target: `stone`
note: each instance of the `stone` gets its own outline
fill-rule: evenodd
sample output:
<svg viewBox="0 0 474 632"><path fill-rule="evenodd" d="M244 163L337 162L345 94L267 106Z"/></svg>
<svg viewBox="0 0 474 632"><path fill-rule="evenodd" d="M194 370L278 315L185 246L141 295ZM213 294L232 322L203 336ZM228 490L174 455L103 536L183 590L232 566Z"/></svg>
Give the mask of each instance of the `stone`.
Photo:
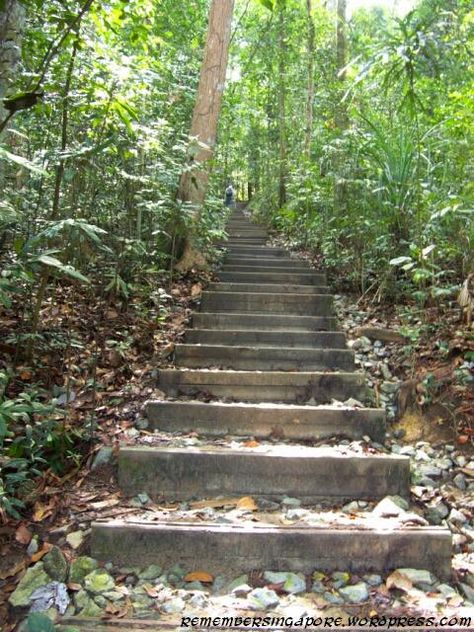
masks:
<svg viewBox="0 0 474 632"><path fill-rule="evenodd" d="M467 521L465 514L458 510L454 508L452 508L448 518L448 522L449 522L456 525L462 525L466 523Z"/></svg>
<svg viewBox="0 0 474 632"><path fill-rule="evenodd" d="M385 497L375 506L372 512L374 516L387 518L392 517L398 517L402 512L403 514L403 509L397 504L389 497Z"/></svg>
<svg viewBox="0 0 474 632"><path fill-rule="evenodd" d="M56 581L54 581L35 590L31 596L31 603L30 612L45 612L51 609L55 609L62 615L64 615L70 603L70 599L68 593L67 586L63 583Z"/></svg>
<svg viewBox="0 0 474 632"><path fill-rule="evenodd" d="M162 568L160 566L155 564L151 564L151 565L147 567L138 574L139 579L146 580L152 580L156 579L161 576L162 572Z"/></svg>
<svg viewBox="0 0 474 632"><path fill-rule="evenodd" d="M178 597L164 603L161 607L161 611L166 614L176 614L181 613L184 609L186 604L182 598Z"/></svg>
<svg viewBox="0 0 474 632"><path fill-rule="evenodd" d="M248 594L252 591L252 586L251 588L248 584L244 583L233 588L231 592L233 596L240 598L246 598Z"/></svg>
<svg viewBox="0 0 474 632"><path fill-rule="evenodd" d="M99 449L96 455L91 466L91 470L94 470L102 466L109 464L113 456L113 448L109 446L104 446Z"/></svg>
<svg viewBox="0 0 474 632"><path fill-rule="evenodd" d="M457 596L458 593L456 591L452 586L445 584L441 584L436 587L437 591L447 598Z"/></svg>
<svg viewBox="0 0 474 632"><path fill-rule="evenodd" d="M38 550L39 549L38 536L33 536L27 548L27 554L30 556L34 555Z"/></svg>
<svg viewBox="0 0 474 632"><path fill-rule="evenodd" d="M184 589L187 591L206 591L206 589L203 584L199 581L194 581L192 582L188 582L184 585Z"/></svg>
<svg viewBox="0 0 474 632"><path fill-rule="evenodd" d="M355 584L346 586L339 589L339 593L343 596L344 600L350 603L360 603L368 600L369 596L367 585L363 581Z"/></svg>
<svg viewBox="0 0 474 632"><path fill-rule="evenodd" d="M460 587L467 600L473 604L474 604L474 589L472 588L468 585L464 583L460 583Z"/></svg>
<svg viewBox="0 0 474 632"><path fill-rule="evenodd" d="M397 570L404 575L416 586L425 584L430 586L435 583L435 579L429 571L417 569L405 568L401 568Z"/></svg>
<svg viewBox="0 0 474 632"><path fill-rule="evenodd" d="M106 570L98 569L93 571L84 578L84 585L86 590L91 593L95 594L99 594L115 589L115 583L113 578Z"/></svg>
<svg viewBox="0 0 474 632"><path fill-rule="evenodd" d="M346 572L341 572L337 571L337 572L332 573L331 577L333 584L334 588L339 588L344 586L347 585L350 580L350 574Z"/></svg>
<svg viewBox="0 0 474 632"><path fill-rule="evenodd" d="M138 430L144 430L148 429L149 425L149 420L145 418L140 417L135 421L135 425Z"/></svg>
<svg viewBox="0 0 474 632"><path fill-rule="evenodd" d="M459 473L453 478L453 482L457 488L463 491L466 490L467 486L466 479L463 474Z"/></svg>
<svg viewBox="0 0 474 632"><path fill-rule="evenodd" d="M314 581L313 581L311 590L316 593L319 594L323 594L326 590L326 588L322 582L318 580Z"/></svg>
<svg viewBox="0 0 474 632"><path fill-rule="evenodd" d="M434 465L426 463L424 463L418 466L418 471L422 477L427 477L432 479L440 477L442 472L440 468Z"/></svg>
<svg viewBox="0 0 474 632"><path fill-rule="evenodd" d="M121 600L125 599L125 594L122 592L118 590L114 590L103 593L103 597L109 601L113 602L114 603Z"/></svg>
<svg viewBox="0 0 474 632"><path fill-rule="evenodd" d="M188 604L193 607L195 608L202 609L206 608L208 605L208 601L204 594L199 594L199 593L194 595L189 599Z"/></svg>
<svg viewBox="0 0 474 632"><path fill-rule="evenodd" d="M282 590L291 594L297 594L306 591L306 582L304 576L289 572L280 572L266 571L264 574L265 581L272 584L282 584Z"/></svg>
<svg viewBox="0 0 474 632"><path fill-rule="evenodd" d="M249 575L245 574L238 577L228 584L227 591L232 594L233 589L237 587L237 586L246 585L248 581L248 576Z"/></svg>
<svg viewBox="0 0 474 632"><path fill-rule="evenodd" d="M13 608L21 608L28 607L30 604L32 594L39 588L44 586L50 583L50 578L45 571L43 562L38 562L36 565L28 568L22 577L14 592L10 596L8 601Z"/></svg>
<svg viewBox="0 0 474 632"><path fill-rule="evenodd" d="M64 582L67 580L68 572L68 563L60 548L54 545L51 550L47 553L43 559L44 569L50 577L53 580L57 582Z"/></svg>
<svg viewBox="0 0 474 632"><path fill-rule="evenodd" d="M84 578L98 568L98 563L95 559L85 556L79 557L71 563L69 578L70 583L74 583L83 584Z"/></svg>
<svg viewBox="0 0 474 632"><path fill-rule="evenodd" d="M348 514L357 513L360 509L357 501L352 501L342 507L342 512Z"/></svg>
<svg viewBox="0 0 474 632"><path fill-rule="evenodd" d="M323 598L329 603L335 605L340 605L344 604L344 599L338 594L334 592L330 592L326 591L323 595Z"/></svg>
<svg viewBox="0 0 474 632"><path fill-rule="evenodd" d="M449 514L449 509L443 502L439 497L430 502L426 509L426 513L428 520L434 524L439 525Z"/></svg>
<svg viewBox="0 0 474 632"><path fill-rule="evenodd" d="M294 498L286 496L284 496L281 502L282 505L286 507L299 507L301 504L301 500Z"/></svg>
<svg viewBox="0 0 474 632"><path fill-rule="evenodd" d="M380 586L383 582L383 580L381 576L377 574L368 574L370 575L365 575L364 578L367 584L374 587Z"/></svg>
<svg viewBox="0 0 474 632"><path fill-rule="evenodd" d="M74 598L78 614L85 617L91 617L89 618L100 617L103 613L102 608L96 604L94 600L85 590L81 590L76 594Z"/></svg>
<svg viewBox="0 0 474 632"><path fill-rule="evenodd" d="M280 601L277 595L273 590L266 588L256 588L250 592L247 598L250 609L255 610L264 610L268 609L273 608L279 605Z"/></svg>
<svg viewBox="0 0 474 632"><path fill-rule="evenodd" d="M85 537L84 531L76 531L69 533L66 537L66 541L70 547L76 550L80 548L84 541Z"/></svg>

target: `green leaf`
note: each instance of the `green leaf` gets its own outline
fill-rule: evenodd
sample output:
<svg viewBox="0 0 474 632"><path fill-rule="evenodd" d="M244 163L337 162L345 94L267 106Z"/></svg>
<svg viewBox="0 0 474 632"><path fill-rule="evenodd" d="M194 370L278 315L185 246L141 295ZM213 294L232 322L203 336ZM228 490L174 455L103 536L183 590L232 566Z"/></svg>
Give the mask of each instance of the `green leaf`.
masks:
<svg viewBox="0 0 474 632"><path fill-rule="evenodd" d="M400 256L389 261L389 264L395 266L399 266L403 264L408 263L412 261L411 257L405 256Z"/></svg>
<svg viewBox="0 0 474 632"><path fill-rule="evenodd" d="M27 159L21 156L19 156L8 151L2 147L0 147L0 159L5 161L15 163L28 170L39 175L46 175L47 171L39 167Z"/></svg>
<svg viewBox="0 0 474 632"><path fill-rule="evenodd" d="M273 11L274 7L274 0L259 0L260 4L264 5L263 6L271 11Z"/></svg>
<svg viewBox="0 0 474 632"><path fill-rule="evenodd" d="M43 254L35 258L36 261L45 265L56 269L62 274L66 275L86 283L90 283L89 279L83 275L72 266L64 264L58 259L49 255Z"/></svg>

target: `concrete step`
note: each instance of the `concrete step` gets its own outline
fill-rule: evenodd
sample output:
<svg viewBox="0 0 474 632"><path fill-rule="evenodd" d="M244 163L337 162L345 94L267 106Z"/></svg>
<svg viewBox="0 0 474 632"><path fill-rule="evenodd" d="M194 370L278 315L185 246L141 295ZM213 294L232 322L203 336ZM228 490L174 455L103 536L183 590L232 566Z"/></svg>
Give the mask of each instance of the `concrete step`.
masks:
<svg viewBox="0 0 474 632"><path fill-rule="evenodd" d="M198 312L193 314L192 319L192 325L197 328L204 329L208 329L245 331L258 329L259 331L278 332L300 332L335 331L337 328L337 319L333 316L301 316L266 314L246 314L240 313L230 314L206 312Z"/></svg>
<svg viewBox="0 0 474 632"><path fill-rule="evenodd" d="M269 234L264 230L249 228L235 228L230 230L226 230L228 236L233 239L238 238L246 238L261 237L267 239Z"/></svg>
<svg viewBox="0 0 474 632"><path fill-rule="evenodd" d="M114 520L109 522L97 522L92 524L91 545L91 557L104 561L112 561L120 566L146 566L154 562L166 568L175 565L179 551L179 563L188 571L205 570L216 575L232 571L234 576L257 569L267 569L311 573L315 570L383 573L399 568L422 568L430 571L444 581L451 577L451 535L448 529L437 527L406 527L400 530L389 521L387 527L356 528L332 526L323 528L250 524L241 525L189 523L160 524L147 522Z"/></svg>
<svg viewBox="0 0 474 632"><path fill-rule="evenodd" d="M251 330L247 331L206 329L190 329L186 331L185 342L189 344L250 346L254 345L285 348L292 347L346 349L345 335L341 332L313 332L265 331Z"/></svg>
<svg viewBox="0 0 474 632"><path fill-rule="evenodd" d="M260 265L259 263L243 265L245 264L229 264L225 263L218 272L219 276L221 273L246 273L251 272L255 273L276 274L282 273L301 274L309 274L313 271L307 266L294 265L284 266L271 266L267 264Z"/></svg>
<svg viewBox="0 0 474 632"><path fill-rule="evenodd" d="M236 237L232 237L232 236L227 239L218 241L215 245L224 246L230 246L237 245L239 246L244 245L251 246L262 245L266 245L268 241L267 237L256 236Z"/></svg>
<svg viewBox="0 0 474 632"><path fill-rule="evenodd" d="M333 296L326 294L311 295L305 294L285 294L273 295L256 293L220 292L212 292L206 291L202 293L201 310L209 312L265 313L289 315L303 315L322 316L333 315Z"/></svg>
<svg viewBox="0 0 474 632"><path fill-rule="evenodd" d="M276 294L325 294L329 293L328 287L324 285L307 285L285 284L248 283L234 283L220 282L218 283L210 283L207 289L210 291L235 292L252 292Z"/></svg>
<svg viewBox="0 0 474 632"><path fill-rule="evenodd" d="M226 267L231 266L238 266L243 265L248 266L252 266L256 265L260 268L264 267L275 268L280 268L285 271L290 271L294 268L302 268L307 272L311 271L309 264L305 261L293 259L289 257L269 258L242 256L227 255L224 260L224 264Z"/></svg>
<svg viewBox="0 0 474 632"><path fill-rule="evenodd" d="M266 370L270 371L321 370L325 371L336 370L350 371L354 369L354 353L348 349L324 349L273 347L257 347L227 346L191 344L177 344L175 350L175 362L177 366L192 368L208 368L215 367L238 370Z"/></svg>
<svg viewBox="0 0 474 632"><path fill-rule="evenodd" d="M365 404L368 398L368 391L363 373L347 372L305 372L245 371L164 369L159 371L159 388L170 396L175 397L181 394L188 395L222 398L235 401L296 403L301 404L306 402L324 404L334 400L345 401L349 398L354 398Z"/></svg>
<svg viewBox="0 0 474 632"><path fill-rule="evenodd" d="M238 245L227 248L227 250L231 256L245 256L269 258L289 257L289 253L283 249L266 246L236 246Z"/></svg>
<svg viewBox="0 0 474 632"><path fill-rule="evenodd" d="M385 412L381 409L359 408L346 408L266 404L220 403L187 402L183 401L149 401L146 405L146 414L152 431L156 429L167 432L196 432L200 434L214 437L230 435L239 436L251 436L258 438L278 437L282 439L303 440L315 440L337 436L345 437L355 440L368 436L375 441L382 442L385 436Z"/></svg>
<svg viewBox="0 0 474 632"><path fill-rule="evenodd" d="M298 498L305 503L316 503L322 500L336 500L343 503L349 500L378 499L390 495L409 496L410 469L410 457L389 455L347 454L342 449L266 444L254 449L233 449L213 447L185 448L151 447L121 447L118 457L118 480L121 491L129 497L145 491L154 501L187 501L202 497L232 497L251 496L277 499L285 495Z"/></svg>
<svg viewBox="0 0 474 632"><path fill-rule="evenodd" d="M304 273L280 271L265 271L255 272L252 268L248 267L246 271L228 272L222 270L218 272L219 279L223 282L250 283L255 284L273 284L286 283L302 285L326 285L326 277L324 273L310 271L306 270Z"/></svg>

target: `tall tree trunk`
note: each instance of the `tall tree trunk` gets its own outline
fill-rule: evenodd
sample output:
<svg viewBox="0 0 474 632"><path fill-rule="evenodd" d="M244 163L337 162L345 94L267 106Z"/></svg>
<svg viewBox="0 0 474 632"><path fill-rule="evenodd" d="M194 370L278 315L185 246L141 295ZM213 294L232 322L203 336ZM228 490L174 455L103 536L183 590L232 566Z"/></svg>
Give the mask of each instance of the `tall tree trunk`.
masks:
<svg viewBox="0 0 474 632"><path fill-rule="evenodd" d="M315 33L315 27L312 15L312 0L306 0L308 33L307 40L307 53L308 57L307 64L307 92L306 115L306 121L305 138L304 151L307 159L310 160L311 145L313 126L314 105L313 107L315 89L314 76Z"/></svg>
<svg viewBox="0 0 474 632"><path fill-rule="evenodd" d="M196 101L193 114L190 136L196 138L199 145L193 147L188 166L197 165L195 169L185 171L181 178L177 197L184 202L190 202L194 207L194 215L197 220L207 192L209 177L208 163L213 155L227 68L234 0L212 0L209 15L209 24ZM186 241L184 252L176 268L179 272L187 272L194 266L202 266L206 263L204 257L192 244L192 234Z"/></svg>
<svg viewBox="0 0 474 632"><path fill-rule="evenodd" d="M343 102L345 78L345 69L347 61L346 15L346 0L337 0L336 17L336 77L338 85L335 100L335 124L340 136L342 136L349 123L346 105ZM337 216L344 213L347 206L347 189L344 170L346 159L343 148L339 148L335 156L334 173L335 180L334 189L334 211Z"/></svg>
<svg viewBox="0 0 474 632"><path fill-rule="evenodd" d="M278 78L279 82L278 99L279 146L279 206L282 207L286 204L287 198L286 184L287 182L287 141L286 118L286 49L285 26L285 8L286 0L278 0L277 4L279 13L278 28Z"/></svg>

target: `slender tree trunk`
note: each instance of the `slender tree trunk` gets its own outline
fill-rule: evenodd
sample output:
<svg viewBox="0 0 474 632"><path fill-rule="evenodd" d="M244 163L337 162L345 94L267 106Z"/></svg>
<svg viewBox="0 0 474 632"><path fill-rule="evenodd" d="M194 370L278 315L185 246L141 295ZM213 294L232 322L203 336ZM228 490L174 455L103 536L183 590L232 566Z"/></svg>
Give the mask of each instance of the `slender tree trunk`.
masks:
<svg viewBox="0 0 474 632"><path fill-rule="evenodd" d="M208 164L213 155L227 68L234 0L212 0L209 15L209 24L196 101L193 114L190 136L196 138L197 142L192 148L188 166L197 165L191 170L187 169L182 175L177 197L184 202L190 202L194 207L195 220L199 219L199 214L205 199L209 180L209 169ZM202 266L206 264L204 257L192 244L192 234L186 241L183 256L175 268L180 272L187 272L194 266Z"/></svg>
<svg viewBox="0 0 474 632"><path fill-rule="evenodd" d="M279 147L279 206L282 207L286 204L287 198L286 183L287 185L287 152L288 154L287 143L286 114L286 49L285 26L285 6L286 0L279 0L277 4L279 13L278 28L278 79L279 83L278 98Z"/></svg>
<svg viewBox="0 0 474 632"><path fill-rule="evenodd" d="M314 105L313 107L315 89L314 76L315 33L315 28L312 15L312 0L306 0L308 33L307 42L307 53L308 57L307 64L307 92L306 115L306 121L305 138L304 151L307 159L310 159L313 125Z"/></svg>
<svg viewBox="0 0 474 632"><path fill-rule="evenodd" d="M346 105L343 102L345 78L345 69L347 61L346 15L346 0L337 0L336 17L336 79L338 85L335 102L335 125L341 137L349 125ZM339 148L334 159L334 174L335 178L334 191L334 211L337 216L344 213L347 206L347 188L345 180L344 168L346 160L343 149Z"/></svg>

